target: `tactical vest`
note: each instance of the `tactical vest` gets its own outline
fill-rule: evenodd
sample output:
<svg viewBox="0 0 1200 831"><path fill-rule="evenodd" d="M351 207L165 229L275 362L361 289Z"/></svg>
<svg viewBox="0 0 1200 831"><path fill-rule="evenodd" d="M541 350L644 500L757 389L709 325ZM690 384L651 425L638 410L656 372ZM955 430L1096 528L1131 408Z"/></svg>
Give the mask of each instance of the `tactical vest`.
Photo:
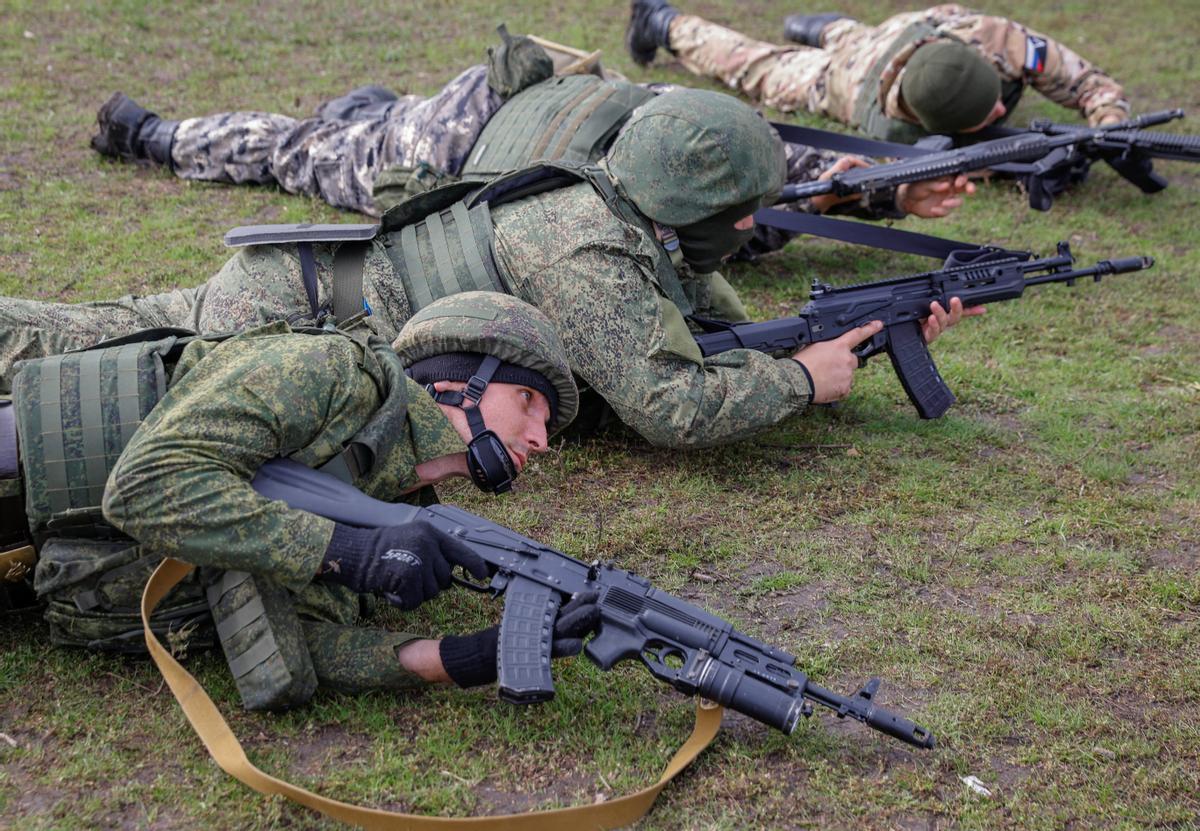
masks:
<svg viewBox="0 0 1200 831"><path fill-rule="evenodd" d="M163 337L157 329L143 342L129 342L135 335L82 351L24 362L12 385L24 475L27 522L40 551L33 586L47 602L46 616L53 643L129 653L145 653L139 606L143 587L161 559L106 522L100 510L105 484L123 449L165 393L168 373L194 335L180 331ZM246 707L253 709L275 709L308 701L316 687L316 674L306 650L301 625L288 592L260 575L203 569L196 572L167 597L151 620L151 629L180 648L205 649L220 641ZM383 403L345 448L320 468L349 481L369 472L375 460L388 452L407 414L403 369L394 351L383 341L356 339L378 356L388 389Z"/></svg>
<svg viewBox="0 0 1200 831"><path fill-rule="evenodd" d="M608 145L634 109L653 97L653 93L624 81L605 81L594 75L569 75L550 79L523 90L503 105L484 127L461 171L463 178L489 178L526 167L536 160L579 162L595 161L604 155Z"/></svg>
<svg viewBox="0 0 1200 831"><path fill-rule="evenodd" d="M226 245L297 244L302 275L315 319L323 320L328 311L339 326L354 319L364 306L362 265L365 240L380 238L397 278L403 286L413 313L444 296L474 290L513 293L494 253L494 230L489 208L559 188L588 183L616 218L653 236L653 225L616 191L606 173L597 165L560 161L538 163L506 174L482 186L479 182L459 181L410 197L386 212L378 225L285 225L241 226L225 235ZM332 310L316 308L317 276L312 244L339 244L334 253ZM693 310L669 255L659 249L655 262L657 284L686 318Z"/></svg>
<svg viewBox="0 0 1200 831"><path fill-rule="evenodd" d="M879 99L879 88L882 77L891 60L918 41L937 39L953 39L924 22L919 21L910 25L900 33L871 67L859 92L854 111L854 121L857 127L873 139L910 144L930 134L919 124L889 117L884 112ZM1003 81L1002 86L1002 100L1010 114L1023 93L1023 84L1019 81Z"/></svg>

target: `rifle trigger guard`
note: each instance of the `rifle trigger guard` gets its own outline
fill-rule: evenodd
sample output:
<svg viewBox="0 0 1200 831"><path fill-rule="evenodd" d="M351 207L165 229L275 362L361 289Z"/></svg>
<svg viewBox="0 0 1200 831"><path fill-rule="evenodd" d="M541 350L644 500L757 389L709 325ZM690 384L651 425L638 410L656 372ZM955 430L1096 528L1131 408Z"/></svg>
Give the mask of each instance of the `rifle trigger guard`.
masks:
<svg viewBox="0 0 1200 831"><path fill-rule="evenodd" d="M476 583L469 579L458 575L452 572L451 579L453 583L466 589L480 593L489 593L493 591L491 583L486 584Z"/></svg>
<svg viewBox="0 0 1200 831"><path fill-rule="evenodd" d="M887 337L886 329L872 336L869 340L865 341L851 351L858 357L858 368L865 367L866 363L869 358L886 350L888 337Z"/></svg>

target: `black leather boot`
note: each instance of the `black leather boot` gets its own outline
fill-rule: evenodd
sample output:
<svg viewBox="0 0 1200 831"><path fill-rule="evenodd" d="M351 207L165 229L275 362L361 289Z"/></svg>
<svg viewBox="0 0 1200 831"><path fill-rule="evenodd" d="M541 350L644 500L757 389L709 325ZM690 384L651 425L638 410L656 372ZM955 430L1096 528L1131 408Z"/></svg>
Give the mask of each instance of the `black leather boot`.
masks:
<svg viewBox="0 0 1200 831"><path fill-rule="evenodd" d="M91 146L99 153L129 161L144 161L171 166L171 147L178 122L161 119L155 114L144 109L126 95L118 92L113 94L97 113L98 133L91 138Z"/></svg>
<svg viewBox="0 0 1200 831"><path fill-rule="evenodd" d="M669 44L669 24L680 12L665 0L633 0L631 7L631 16L627 27L625 40L627 49L634 62L641 66L646 66L652 62L659 47L667 48Z"/></svg>
<svg viewBox="0 0 1200 831"><path fill-rule="evenodd" d="M829 24L837 20L846 19L846 15L833 12L807 15L790 15L785 18L784 27L784 35L785 39L804 45L818 48L822 47L821 37L824 30Z"/></svg>

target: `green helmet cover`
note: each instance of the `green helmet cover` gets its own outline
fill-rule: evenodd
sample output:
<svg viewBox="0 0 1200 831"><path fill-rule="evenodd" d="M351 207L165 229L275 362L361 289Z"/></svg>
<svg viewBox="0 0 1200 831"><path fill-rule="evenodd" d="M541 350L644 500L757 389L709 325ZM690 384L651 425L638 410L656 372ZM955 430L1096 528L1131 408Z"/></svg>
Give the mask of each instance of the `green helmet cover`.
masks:
<svg viewBox="0 0 1200 831"><path fill-rule="evenodd" d="M971 46L955 40L939 40L918 47L905 64L900 83L901 94L904 102L925 129L933 133L954 134L980 125L992 110L1001 95L1001 81L995 69Z"/></svg>
<svg viewBox="0 0 1200 831"><path fill-rule="evenodd" d="M579 408L579 395L562 342L550 321L536 308L513 296L495 292L471 291L444 297L421 309L404 326L392 345L406 368L427 358L449 353L468 352L495 356L505 362L538 372L548 380L558 395L557 419L549 426L551 432L558 432L573 420Z"/></svg>
<svg viewBox="0 0 1200 831"><path fill-rule="evenodd" d="M679 90L661 94L637 109L614 141L606 157L606 166L618 191L653 221L676 228L691 225L738 205L758 204L781 189L787 172L782 141L759 113L731 96L707 90Z"/></svg>

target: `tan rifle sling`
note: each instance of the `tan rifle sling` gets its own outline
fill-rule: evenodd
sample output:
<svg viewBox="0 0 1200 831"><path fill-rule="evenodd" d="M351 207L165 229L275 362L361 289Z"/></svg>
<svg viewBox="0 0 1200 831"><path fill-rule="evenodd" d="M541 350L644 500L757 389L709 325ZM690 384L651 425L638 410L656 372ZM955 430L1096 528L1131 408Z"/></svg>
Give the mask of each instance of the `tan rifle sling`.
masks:
<svg viewBox="0 0 1200 831"><path fill-rule="evenodd" d="M278 794L332 818L367 829L405 829L409 831L442 831L455 828L494 831L550 831L554 829L611 829L631 824L647 814L661 790L691 763L716 737L724 709L703 700L698 701L695 728L684 745L675 753L657 782L637 792L602 803L520 814L459 818L435 817L397 813L350 804L322 796L272 776L253 765L211 698L194 678L171 655L150 629L149 620L159 602L194 569L192 565L167 557L149 579L142 598L141 611L147 647L196 733L222 769L254 790L264 794Z"/></svg>

